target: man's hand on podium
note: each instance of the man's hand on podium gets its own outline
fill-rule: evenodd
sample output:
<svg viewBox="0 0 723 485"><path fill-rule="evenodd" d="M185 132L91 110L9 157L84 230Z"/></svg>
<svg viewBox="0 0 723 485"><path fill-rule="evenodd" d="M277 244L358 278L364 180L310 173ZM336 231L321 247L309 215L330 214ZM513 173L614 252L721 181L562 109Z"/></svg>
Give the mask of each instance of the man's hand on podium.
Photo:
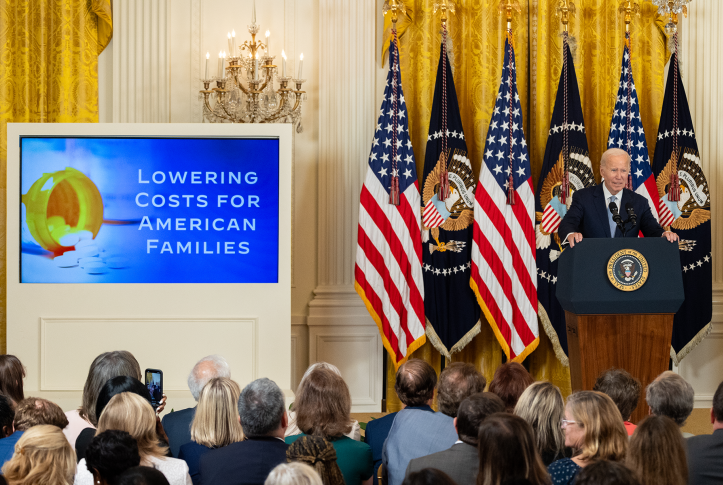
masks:
<svg viewBox="0 0 723 485"><path fill-rule="evenodd" d="M575 232L570 234L567 238L567 240L571 248L574 247L575 243L578 243L582 241L583 237L581 233Z"/></svg>
<svg viewBox="0 0 723 485"><path fill-rule="evenodd" d="M670 231L666 231L660 236L666 238L670 243L676 242L679 240L679 236L675 233Z"/></svg>

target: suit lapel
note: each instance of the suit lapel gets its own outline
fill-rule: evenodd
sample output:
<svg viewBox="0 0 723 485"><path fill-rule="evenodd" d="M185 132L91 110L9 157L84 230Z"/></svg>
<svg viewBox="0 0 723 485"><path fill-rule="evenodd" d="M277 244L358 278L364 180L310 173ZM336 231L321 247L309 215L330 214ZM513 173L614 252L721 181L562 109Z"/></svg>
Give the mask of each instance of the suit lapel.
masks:
<svg viewBox="0 0 723 485"><path fill-rule="evenodd" d="M602 226L608 238L612 237L610 230L607 205L605 200L603 188L601 184L597 185L593 193L594 199L594 206L596 207L598 215L600 218Z"/></svg>

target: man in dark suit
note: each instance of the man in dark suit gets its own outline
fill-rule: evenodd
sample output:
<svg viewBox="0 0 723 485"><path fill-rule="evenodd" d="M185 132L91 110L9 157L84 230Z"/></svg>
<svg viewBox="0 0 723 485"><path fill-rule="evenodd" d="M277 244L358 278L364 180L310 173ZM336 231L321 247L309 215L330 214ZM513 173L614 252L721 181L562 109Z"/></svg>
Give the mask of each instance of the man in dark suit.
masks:
<svg viewBox="0 0 723 485"><path fill-rule="evenodd" d="M671 242L678 241L678 235L669 231L664 231L655 218L645 197L625 188L630 170L630 156L624 151L613 147L603 154L600 164L600 173L604 180L601 184L579 190L574 193L571 205L558 229L558 234L564 237L564 244L569 243L571 248L584 237L597 238L622 237L637 237L640 231L646 237L664 237ZM626 207L629 203L637 217L636 225L628 225L623 233L613 220L609 207L611 203L615 204L622 219L627 219Z"/></svg>
<svg viewBox="0 0 723 485"><path fill-rule="evenodd" d="M195 415L196 408L194 407L173 412L165 415L162 421L162 425L168 437L171 455L177 458L181 446L191 441L190 428ZM193 368L188 377L188 386L195 400L198 401L201 391L207 382L216 377L225 377L230 378L230 369L225 359L219 355L210 355L200 360Z"/></svg>
<svg viewBox="0 0 723 485"><path fill-rule="evenodd" d="M457 485L475 485L477 481L479 459L477 446L478 442L478 428L487 416L505 411L505 406L502 400L495 394L488 392L481 392L471 396L461 402L454 425L460 439L449 449L429 455L411 460L406 470L405 478L409 477L410 473L419 471L425 468L435 468L444 472L452 478Z"/></svg>
<svg viewBox="0 0 723 485"><path fill-rule="evenodd" d="M713 398L713 405L711 411L711 421L713 425L713 435L699 435L687 439L689 485L703 485L723 483L723 381L718 387Z"/></svg>
<svg viewBox="0 0 723 485"><path fill-rule="evenodd" d="M200 485L263 485L271 470L279 464L286 463L286 453L288 446L284 441L284 434L288 424L288 418L285 409L284 395L278 386L268 378L260 378L248 384L241 393L238 404L240 418L246 440L207 452L200 458Z"/></svg>

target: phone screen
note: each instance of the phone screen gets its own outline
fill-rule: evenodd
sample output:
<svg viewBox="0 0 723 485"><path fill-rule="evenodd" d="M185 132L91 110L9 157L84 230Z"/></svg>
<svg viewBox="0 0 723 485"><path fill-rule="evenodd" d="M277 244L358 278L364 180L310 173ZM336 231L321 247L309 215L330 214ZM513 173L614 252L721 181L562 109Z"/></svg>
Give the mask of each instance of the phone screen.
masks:
<svg viewBox="0 0 723 485"><path fill-rule="evenodd" d="M145 383L149 391L151 398L151 403L154 410L160 405L163 393L163 374L161 370L153 369L146 369L145 374Z"/></svg>

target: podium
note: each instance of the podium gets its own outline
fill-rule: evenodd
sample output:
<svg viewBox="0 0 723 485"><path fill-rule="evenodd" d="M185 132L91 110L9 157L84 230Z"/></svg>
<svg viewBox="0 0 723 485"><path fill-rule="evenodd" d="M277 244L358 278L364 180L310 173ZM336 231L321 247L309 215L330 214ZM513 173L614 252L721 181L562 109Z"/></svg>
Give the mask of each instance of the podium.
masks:
<svg viewBox="0 0 723 485"><path fill-rule="evenodd" d="M674 316L684 300L684 294L678 245L663 238L585 238L573 248L564 250L559 259L556 297L565 311L572 390L591 390L598 376L604 371L613 367L624 369L640 380L643 386L639 403L631 418L634 423L648 414L643 392L645 387L662 372L668 369Z"/></svg>

